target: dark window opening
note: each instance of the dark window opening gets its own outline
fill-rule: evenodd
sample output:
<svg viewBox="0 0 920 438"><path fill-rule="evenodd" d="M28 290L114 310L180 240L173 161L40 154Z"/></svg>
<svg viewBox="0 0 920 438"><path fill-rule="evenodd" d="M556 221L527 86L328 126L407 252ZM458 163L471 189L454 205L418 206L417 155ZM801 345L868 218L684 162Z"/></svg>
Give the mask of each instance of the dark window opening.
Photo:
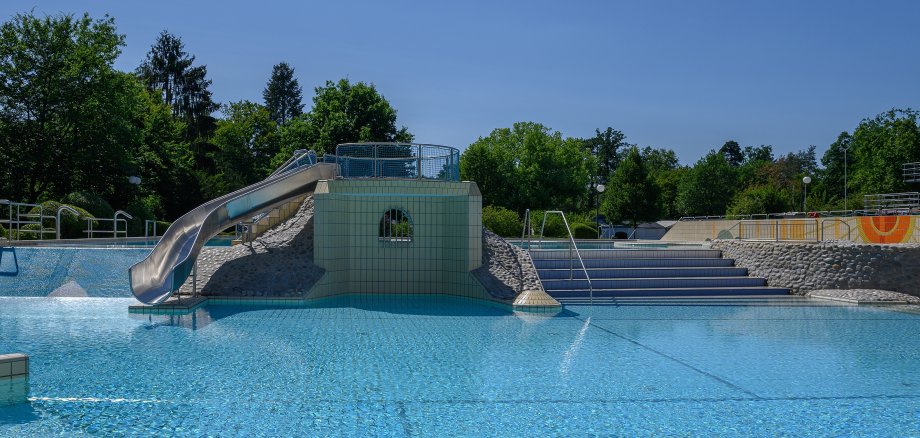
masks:
<svg viewBox="0 0 920 438"><path fill-rule="evenodd" d="M381 218L379 225L379 230L378 235L379 239L384 241L405 242L411 241L413 237L413 227L412 222L407 212L398 208L393 208L386 211Z"/></svg>

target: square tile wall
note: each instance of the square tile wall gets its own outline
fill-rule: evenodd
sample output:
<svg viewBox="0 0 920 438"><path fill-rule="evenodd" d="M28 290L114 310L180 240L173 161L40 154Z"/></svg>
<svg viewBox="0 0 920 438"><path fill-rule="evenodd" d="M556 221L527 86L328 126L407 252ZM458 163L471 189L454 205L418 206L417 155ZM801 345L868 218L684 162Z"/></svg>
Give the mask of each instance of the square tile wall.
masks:
<svg viewBox="0 0 920 438"><path fill-rule="evenodd" d="M311 298L348 293L402 293L406 294L441 293L482 298L489 295L468 272L482 265L481 197L475 183L402 180L333 180L320 182L315 193L315 262L326 270L326 274L310 291ZM380 220L385 212L393 208L402 209L408 214L413 226L412 240L407 242L382 239L378 236Z"/></svg>

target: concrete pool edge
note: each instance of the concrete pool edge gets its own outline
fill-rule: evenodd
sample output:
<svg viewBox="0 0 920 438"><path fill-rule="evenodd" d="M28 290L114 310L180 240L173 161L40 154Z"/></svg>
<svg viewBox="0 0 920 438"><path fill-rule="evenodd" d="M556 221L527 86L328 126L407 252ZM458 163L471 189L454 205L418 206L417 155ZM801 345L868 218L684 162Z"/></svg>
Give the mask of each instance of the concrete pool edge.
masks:
<svg viewBox="0 0 920 438"><path fill-rule="evenodd" d="M164 303L156 305L135 304L128 307L128 314L187 315L206 305L278 306L283 307L287 306L294 307L320 304L345 297L371 300L408 296L404 294L383 294L349 293L315 298L285 297L258 297L212 296L182 297L181 299L171 299ZM458 295L434 293L424 294L409 294L413 297L441 297L468 302L473 302L505 310L511 312L523 312L541 314L556 314L564 308L553 300L548 302L533 291L523 294L523 299L510 302Z"/></svg>

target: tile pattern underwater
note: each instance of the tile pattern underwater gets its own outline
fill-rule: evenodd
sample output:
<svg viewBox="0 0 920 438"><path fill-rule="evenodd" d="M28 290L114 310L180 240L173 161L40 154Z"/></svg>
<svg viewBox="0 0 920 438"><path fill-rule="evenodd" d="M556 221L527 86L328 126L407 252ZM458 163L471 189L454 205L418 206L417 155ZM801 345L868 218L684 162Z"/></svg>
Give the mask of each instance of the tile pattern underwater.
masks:
<svg viewBox="0 0 920 438"><path fill-rule="evenodd" d="M60 434L290 435L429 436L534 436L688 434L920 435L920 315L887 309L813 304L806 300L757 305L659 305L570 307L555 317L521 314L471 301L447 297L371 297L351 296L302 307L262 307L211 304L188 316L128 315L126 308L134 300L119 298L46 298L0 297L0 352L22 352L31 355L30 403L0 408L0 436Z"/></svg>

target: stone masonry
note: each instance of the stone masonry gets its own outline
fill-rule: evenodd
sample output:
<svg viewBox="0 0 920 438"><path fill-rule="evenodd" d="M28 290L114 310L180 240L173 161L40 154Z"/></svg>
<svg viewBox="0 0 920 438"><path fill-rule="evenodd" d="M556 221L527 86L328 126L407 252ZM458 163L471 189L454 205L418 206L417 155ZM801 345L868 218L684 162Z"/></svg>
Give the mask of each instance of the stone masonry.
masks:
<svg viewBox="0 0 920 438"><path fill-rule="evenodd" d="M713 240L711 247L722 251L724 257L734 259L737 265L748 269L751 275L766 278L770 285L789 288L792 293L804 295L811 291L826 289L869 289L900 292L920 297L920 245L914 244L862 244L840 241L810 242L775 242L728 240Z"/></svg>
<svg viewBox="0 0 920 438"><path fill-rule="evenodd" d="M491 231L483 228L483 266L471 272L489 292L497 298L506 299L513 298L525 291L542 291L543 289L536 270L528 253L522 249L509 243Z"/></svg>
<svg viewBox="0 0 920 438"><path fill-rule="evenodd" d="M228 247L205 247L198 256L198 288L201 295L255 297L304 297L325 271L313 263L313 220L314 208L313 197L308 196L293 217L266 232L252 242ZM191 293L191 276L179 291L184 294Z"/></svg>

